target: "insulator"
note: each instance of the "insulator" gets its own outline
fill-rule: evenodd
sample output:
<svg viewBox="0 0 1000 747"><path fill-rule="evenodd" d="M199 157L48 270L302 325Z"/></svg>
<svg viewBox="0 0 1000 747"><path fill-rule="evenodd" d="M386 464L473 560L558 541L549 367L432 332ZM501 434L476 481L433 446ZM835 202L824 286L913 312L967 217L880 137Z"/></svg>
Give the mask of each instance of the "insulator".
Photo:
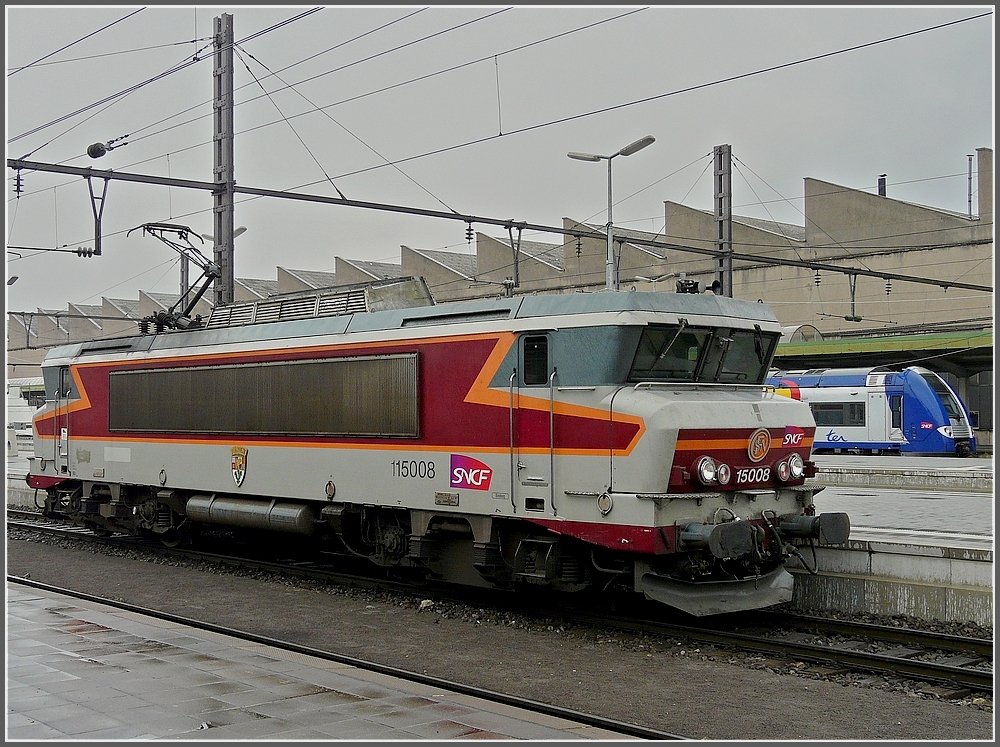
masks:
<svg viewBox="0 0 1000 747"><path fill-rule="evenodd" d="M466 235L467 242L471 243L474 236L472 225L471 223L467 224Z"/></svg>
<svg viewBox="0 0 1000 747"><path fill-rule="evenodd" d="M18 171L15 176L15 193L19 196L23 191L23 179L22 175L20 171Z"/></svg>
<svg viewBox="0 0 1000 747"><path fill-rule="evenodd" d="M576 254L579 259L582 253L582 244L581 237L577 236L576 239Z"/></svg>
<svg viewBox="0 0 1000 747"><path fill-rule="evenodd" d="M891 279L886 279L885 284L885 291L888 296L892 291L892 283Z"/></svg>
<svg viewBox="0 0 1000 747"><path fill-rule="evenodd" d="M820 274L818 270L816 270L814 276L814 283L817 288L821 283L821 278Z"/></svg>

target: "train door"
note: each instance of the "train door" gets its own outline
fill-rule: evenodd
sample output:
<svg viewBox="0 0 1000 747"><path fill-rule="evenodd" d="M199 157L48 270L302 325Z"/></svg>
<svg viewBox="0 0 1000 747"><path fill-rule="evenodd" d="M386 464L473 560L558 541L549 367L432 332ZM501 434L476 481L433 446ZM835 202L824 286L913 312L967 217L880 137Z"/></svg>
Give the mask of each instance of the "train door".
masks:
<svg viewBox="0 0 1000 747"><path fill-rule="evenodd" d="M56 396L56 405L55 430L53 442L54 446L54 453L53 457L57 470L61 473L70 473L70 437L69 406L72 389L72 377L68 366L64 366L59 369L59 378Z"/></svg>
<svg viewBox="0 0 1000 747"><path fill-rule="evenodd" d="M887 396L889 408L890 421L889 424L889 441L895 445L902 445L906 440L903 431L903 397L901 393L894 393L890 392Z"/></svg>
<svg viewBox="0 0 1000 747"><path fill-rule="evenodd" d="M872 450L880 450L879 444L887 444L890 439L890 426L891 422L888 399L884 391L868 391L867 418L868 441L872 443Z"/></svg>
<svg viewBox="0 0 1000 747"><path fill-rule="evenodd" d="M511 401L512 432L511 447L512 477L512 496L516 512L524 514L555 512L553 487L552 483L554 447L554 393L556 369L553 363L549 336L544 334L528 334L519 339L519 373Z"/></svg>

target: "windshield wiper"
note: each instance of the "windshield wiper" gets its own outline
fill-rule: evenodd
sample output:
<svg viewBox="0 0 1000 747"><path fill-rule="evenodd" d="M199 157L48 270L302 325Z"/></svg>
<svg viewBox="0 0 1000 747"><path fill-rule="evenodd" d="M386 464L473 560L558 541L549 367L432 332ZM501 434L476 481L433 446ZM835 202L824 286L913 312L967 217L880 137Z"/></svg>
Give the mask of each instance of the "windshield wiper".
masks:
<svg viewBox="0 0 1000 747"><path fill-rule="evenodd" d="M672 347L688 324L687 320L684 318L679 318L679 324L675 333L671 339L661 350L657 355L654 363L663 359Z"/></svg>

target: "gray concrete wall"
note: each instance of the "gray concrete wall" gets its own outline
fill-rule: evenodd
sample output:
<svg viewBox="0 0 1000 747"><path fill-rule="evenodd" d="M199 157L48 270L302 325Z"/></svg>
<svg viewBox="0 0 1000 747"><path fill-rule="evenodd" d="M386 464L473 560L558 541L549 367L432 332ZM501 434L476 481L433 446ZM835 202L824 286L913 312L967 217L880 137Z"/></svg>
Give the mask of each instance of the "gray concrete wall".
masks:
<svg viewBox="0 0 1000 747"><path fill-rule="evenodd" d="M789 562L795 581L793 601L798 606L813 609L884 615L905 615L925 620L968 622L993 627L993 552L985 550L853 540L843 546L817 548L818 575L810 574L796 559ZM803 555L812 563L809 549L802 549Z"/></svg>

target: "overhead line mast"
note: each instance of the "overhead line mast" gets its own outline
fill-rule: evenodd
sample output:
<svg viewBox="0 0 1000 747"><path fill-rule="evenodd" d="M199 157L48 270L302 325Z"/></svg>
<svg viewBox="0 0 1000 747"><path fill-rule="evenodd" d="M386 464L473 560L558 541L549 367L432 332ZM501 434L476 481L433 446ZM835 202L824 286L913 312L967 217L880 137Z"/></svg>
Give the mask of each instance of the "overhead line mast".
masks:
<svg viewBox="0 0 1000 747"><path fill-rule="evenodd" d="M235 282L233 261L235 184L234 169L233 66L233 47L234 39L232 14L224 14L215 18L213 85L214 95L214 176L217 187L213 190L214 240L214 259L219 271L214 288L215 306L221 306L233 303Z"/></svg>

